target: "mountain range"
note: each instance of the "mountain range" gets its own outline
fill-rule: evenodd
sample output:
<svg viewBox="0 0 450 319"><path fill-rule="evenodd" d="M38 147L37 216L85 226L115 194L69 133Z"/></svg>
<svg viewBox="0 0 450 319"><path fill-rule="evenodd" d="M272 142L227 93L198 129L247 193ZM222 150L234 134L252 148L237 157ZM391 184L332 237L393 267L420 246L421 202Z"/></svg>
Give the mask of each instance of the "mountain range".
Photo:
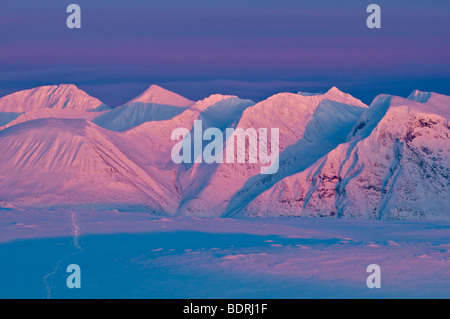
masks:
<svg viewBox="0 0 450 319"><path fill-rule="evenodd" d="M235 96L216 94L195 102L155 85L122 106L110 107L71 84L62 84L21 91L0 98L0 208L48 208L53 209L66 208L136 210L157 214L219 217L242 216L297 216L378 219L450 219L449 201L450 163L450 97L438 93L414 91L406 98L382 94L376 97L370 106L334 87L324 93L278 93L258 103ZM280 140L279 170L274 175L260 174L261 163L212 163L174 164L171 159L171 151L176 142L171 139L172 130L182 127L192 131L195 120L202 120L203 128L219 128L225 134L226 128L278 128Z"/></svg>

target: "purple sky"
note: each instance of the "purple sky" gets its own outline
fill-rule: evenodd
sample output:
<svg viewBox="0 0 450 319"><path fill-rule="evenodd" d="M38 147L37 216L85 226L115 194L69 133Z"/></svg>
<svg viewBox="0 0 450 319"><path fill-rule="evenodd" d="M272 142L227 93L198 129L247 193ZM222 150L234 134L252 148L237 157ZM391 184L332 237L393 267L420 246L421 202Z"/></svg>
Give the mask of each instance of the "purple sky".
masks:
<svg viewBox="0 0 450 319"><path fill-rule="evenodd" d="M235 94L241 97L260 100L280 91L323 91L334 85L369 103L377 93L389 93L405 96L415 89L450 94L450 1L394 1L276 0L229 0L225 1L205 0L148 0L144 1L92 0L16 0L0 3L0 96L19 90L47 84L72 83L110 105L119 105L131 99L151 84L155 83L195 100L213 93ZM364 25L368 14L364 11L369 3L378 3L382 10L382 29L370 30ZM80 4L82 11L82 29L70 30L66 27L66 6L71 3Z"/></svg>

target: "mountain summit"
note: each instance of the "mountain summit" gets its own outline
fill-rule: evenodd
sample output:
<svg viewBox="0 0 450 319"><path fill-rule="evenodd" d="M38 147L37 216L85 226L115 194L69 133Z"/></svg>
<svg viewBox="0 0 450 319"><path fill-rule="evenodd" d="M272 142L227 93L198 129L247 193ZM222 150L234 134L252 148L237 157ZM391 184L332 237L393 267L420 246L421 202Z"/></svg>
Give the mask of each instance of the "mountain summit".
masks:
<svg viewBox="0 0 450 319"><path fill-rule="evenodd" d="M188 107L193 106L194 102L185 98L180 95L153 84L146 90L138 96L127 103L126 104L128 105L136 103L155 104L168 105L180 107Z"/></svg>
<svg viewBox="0 0 450 319"><path fill-rule="evenodd" d="M17 92L0 98L0 112L14 112L18 113L47 108L62 109L70 109L84 111L91 111L109 108L99 100L89 95L72 84L61 84L57 85L43 86L27 90Z"/></svg>
<svg viewBox="0 0 450 319"><path fill-rule="evenodd" d="M175 93L156 85L151 85L148 89L138 96L127 103L104 114L99 115L93 122L107 129L117 131L124 131L147 122L168 120L178 115L195 104L195 103Z"/></svg>
<svg viewBox="0 0 450 319"><path fill-rule="evenodd" d="M322 99L326 99L346 104L351 105L368 108L367 107L363 102L349 94L341 91L335 86L331 87L326 93L315 93L303 92L299 92L296 94L306 97L316 97Z"/></svg>

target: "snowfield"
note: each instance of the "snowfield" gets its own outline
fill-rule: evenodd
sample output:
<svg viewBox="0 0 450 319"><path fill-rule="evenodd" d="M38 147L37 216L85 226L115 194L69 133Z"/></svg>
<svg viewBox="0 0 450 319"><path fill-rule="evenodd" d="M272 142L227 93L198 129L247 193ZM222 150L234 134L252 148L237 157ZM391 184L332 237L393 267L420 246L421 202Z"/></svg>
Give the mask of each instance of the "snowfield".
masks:
<svg viewBox="0 0 450 319"><path fill-rule="evenodd" d="M0 242L0 298L39 298L450 298L450 222L371 221L349 219L281 218L239 218L156 217L146 213L101 211L19 211L2 211ZM74 263L81 267L81 289L67 289L66 284L66 266ZM366 285L366 266L377 263L381 268L381 289L369 289Z"/></svg>

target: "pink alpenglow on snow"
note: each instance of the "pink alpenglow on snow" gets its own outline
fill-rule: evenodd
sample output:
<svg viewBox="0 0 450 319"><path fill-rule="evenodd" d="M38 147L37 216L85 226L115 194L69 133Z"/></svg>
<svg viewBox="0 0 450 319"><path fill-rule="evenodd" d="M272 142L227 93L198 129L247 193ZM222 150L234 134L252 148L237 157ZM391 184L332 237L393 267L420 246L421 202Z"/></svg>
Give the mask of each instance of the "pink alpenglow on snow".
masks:
<svg viewBox="0 0 450 319"><path fill-rule="evenodd" d="M109 108L99 100L89 95L72 84L62 84L60 85L55 85L38 87L33 89L17 92L0 98L0 112L25 112L34 110L47 108L62 109L68 109L86 111L91 111L105 109Z"/></svg>
<svg viewBox="0 0 450 319"><path fill-rule="evenodd" d="M52 95L39 88L0 99L0 229L0 255L11 261L26 257L33 266L26 271L14 263L0 263L1 282L0 297L60 298L70 297L139 298L398 298L446 298L450 292L449 200L450 160L450 97L436 93L415 91L407 98L381 94L369 106L334 87L325 93L280 93L258 103L235 96L215 94L194 103L161 88L153 86L133 102L100 112L94 98L83 101L84 93L69 87L70 95L56 89ZM74 292L61 285L60 274L73 259L85 274L82 289ZM381 288L369 289L367 268L375 263L381 272ZM266 170L276 166L277 170L268 175ZM32 103L22 98L29 95Z"/></svg>
<svg viewBox="0 0 450 319"><path fill-rule="evenodd" d="M185 108L189 107L195 104L195 102L189 100L173 92L167 90L157 85L153 84L145 91L138 96L128 102L127 104L139 103L154 104L170 105Z"/></svg>
<svg viewBox="0 0 450 319"><path fill-rule="evenodd" d="M222 132L219 128L209 127L203 133L203 127L202 120L195 120L192 135L187 128L178 128L173 131L171 137L172 141L182 139L172 148L171 157L174 163L178 164L183 163L203 163L203 161L208 164L217 163L246 163L246 158L248 158L248 163L253 164L257 163L259 158L261 163L269 165L266 167L261 167L261 174L275 174L278 170L279 164L278 160L279 150L279 132L278 128L270 128L270 143L268 140L268 128L259 128L258 131L253 128L249 128L245 130L241 128L226 128L224 137ZM226 143L226 153L222 152ZM212 141L204 145L202 143L206 141ZM191 154L191 148L193 148L193 154Z"/></svg>
<svg viewBox="0 0 450 319"><path fill-rule="evenodd" d="M0 130L1 164L0 207L11 208L32 207L36 208L67 207L130 209L168 215L205 216L318 216L339 218L344 217L371 219L449 219L450 142L449 137L450 97L435 93L414 91L407 99L388 95L379 95L370 106L334 87L325 93L278 93L259 103L229 95L215 94L196 103L155 85L122 107L95 112L102 103L71 85L43 87L15 93L0 99L0 113L3 125Z"/></svg>

